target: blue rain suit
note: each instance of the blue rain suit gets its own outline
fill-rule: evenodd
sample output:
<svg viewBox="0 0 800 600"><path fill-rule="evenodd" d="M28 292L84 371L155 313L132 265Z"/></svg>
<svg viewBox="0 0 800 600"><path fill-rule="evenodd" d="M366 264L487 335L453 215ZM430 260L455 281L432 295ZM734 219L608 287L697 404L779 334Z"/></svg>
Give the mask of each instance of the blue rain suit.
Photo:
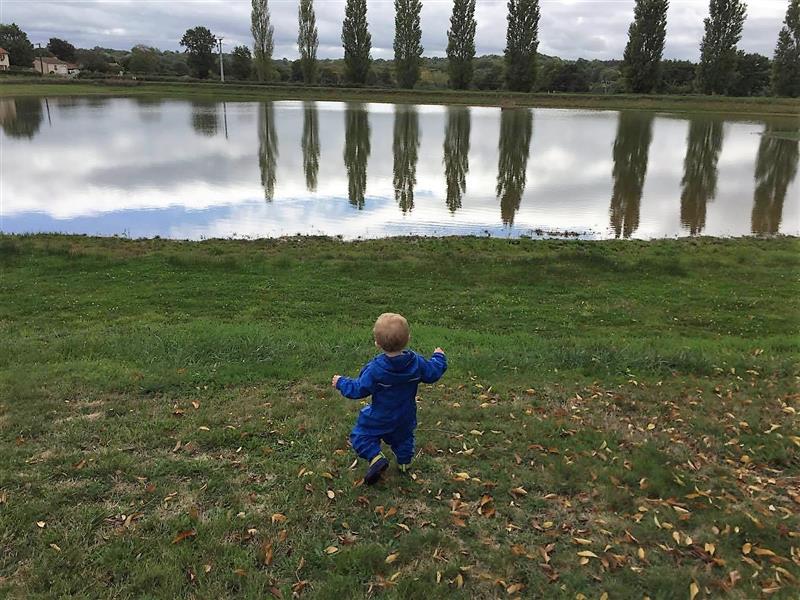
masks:
<svg viewBox="0 0 800 600"><path fill-rule="evenodd" d="M382 353L365 365L356 379L341 377L335 386L347 398L358 399L372 395L372 404L361 409L355 426L350 435L350 440L354 449L359 456L369 461L381 452L381 439L391 446L399 464L407 464L411 462L414 452L414 432L417 425L415 400L419 383L433 383L440 379L447 368L447 359L443 353L434 353L429 361L413 351L406 350L401 354L392 358Z"/></svg>

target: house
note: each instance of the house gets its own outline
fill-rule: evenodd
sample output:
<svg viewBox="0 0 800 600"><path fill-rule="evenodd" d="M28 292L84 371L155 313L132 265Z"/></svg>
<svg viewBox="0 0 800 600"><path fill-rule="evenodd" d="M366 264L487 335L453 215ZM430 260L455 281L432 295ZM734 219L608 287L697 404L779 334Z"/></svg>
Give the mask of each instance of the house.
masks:
<svg viewBox="0 0 800 600"><path fill-rule="evenodd" d="M76 65L71 65L57 58L45 57L36 57L33 62L33 69L43 75L51 75L68 76L70 73L70 67L77 69Z"/></svg>
<svg viewBox="0 0 800 600"><path fill-rule="evenodd" d="M8 52L4 49L0 47L0 70L10 70L10 57Z"/></svg>

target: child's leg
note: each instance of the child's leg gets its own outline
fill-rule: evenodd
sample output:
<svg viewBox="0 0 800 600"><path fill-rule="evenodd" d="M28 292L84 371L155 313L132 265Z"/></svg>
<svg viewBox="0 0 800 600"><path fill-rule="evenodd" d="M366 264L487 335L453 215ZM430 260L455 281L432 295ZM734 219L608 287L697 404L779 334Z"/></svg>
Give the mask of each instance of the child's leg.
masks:
<svg viewBox="0 0 800 600"><path fill-rule="evenodd" d="M354 450L358 456L368 461L372 461L377 456L381 454L380 437L366 434L358 431L354 429L350 436L350 441Z"/></svg>
<svg viewBox="0 0 800 600"><path fill-rule="evenodd" d="M390 445L399 465L401 466L410 464L414 455L415 447L415 441L414 428L393 432L383 438Z"/></svg>

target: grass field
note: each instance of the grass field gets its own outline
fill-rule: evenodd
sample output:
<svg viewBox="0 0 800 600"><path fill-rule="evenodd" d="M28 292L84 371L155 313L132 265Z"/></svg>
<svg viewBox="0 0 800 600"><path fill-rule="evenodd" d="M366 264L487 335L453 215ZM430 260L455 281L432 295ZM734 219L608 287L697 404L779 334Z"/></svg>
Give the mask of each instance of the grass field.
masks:
<svg viewBox="0 0 800 600"><path fill-rule="evenodd" d="M592 242L476 239L403 239L345 243L330 239L182 242L42 236L0 238L0 595L12 598L359 598L702 598L797 598L800 593L800 439L797 428L800 301L800 243L797 239ZM371 323L384 310L404 312L412 323L412 347L425 353L442 344L451 366L440 384L420 388L418 452L410 479L392 469L380 485L366 489L346 439L360 404L340 398L329 385L332 373L354 374L372 355Z"/></svg>
<svg viewBox="0 0 800 600"><path fill-rule="evenodd" d="M149 96L163 98L189 98L207 100L317 100L485 106L505 106L598 109L632 109L677 112L714 112L729 115L742 114L800 116L800 100L789 98L734 98L715 96L692 96L561 94L472 91L437 90L410 90L367 88L336 88L293 86L270 86L235 83L224 84L214 83L120 82L51 81L34 82L26 80L4 80L0 86L0 97L23 96L97 95L116 96Z"/></svg>

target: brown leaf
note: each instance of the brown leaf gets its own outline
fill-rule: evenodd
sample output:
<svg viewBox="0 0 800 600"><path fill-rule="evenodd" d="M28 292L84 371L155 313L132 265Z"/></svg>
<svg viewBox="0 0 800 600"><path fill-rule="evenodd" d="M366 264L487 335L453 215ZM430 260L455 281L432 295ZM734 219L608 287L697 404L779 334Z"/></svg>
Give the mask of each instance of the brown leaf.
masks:
<svg viewBox="0 0 800 600"><path fill-rule="evenodd" d="M326 493L327 497L332 500L333 499L335 498L335 492L332 490L328 489Z"/></svg>
<svg viewBox="0 0 800 600"><path fill-rule="evenodd" d="M690 595L690 600L694 600L694 599L699 593L699 587L696 582L692 582L690 585L689 591Z"/></svg>
<svg viewBox="0 0 800 600"><path fill-rule="evenodd" d="M388 555L385 561L386 564L390 564L396 561L399 556L399 553L393 553L389 555Z"/></svg>
<svg viewBox="0 0 800 600"><path fill-rule="evenodd" d="M272 515L271 520L272 524L281 523L286 522L287 518L284 514L278 513L276 513Z"/></svg>
<svg viewBox="0 0 800 600"><path fill-rule="evenodd" d="M266 541L261 544L262 561L264 565L268 566L272 565L273 561L273 545L272 541Z"/></svg>
<svg viewBox="0 0 800 600"><path fill-rule="evenodd" d="M278 599L282 599L283 597L282 593L279 588L273 586L268 589L268 590L273 597Z"/></svg>
<svg viewBox="0 0 800 600"><path fill-rule="evenodd" d="M517 487L510 490L510 493L516 497L520 497L525 496L529 493L521 486Z"/></svg>
<svg viewBox="0 0 800 600"><path fill-rule="evenodd" d="M578 557L589 558L599 558L594 552L586 550L577 552Z"/></svg>
<svg viewBox="0 0 800 600"><path fill-rule="evenodd" d="M233 570L234 574L239 575L237 576L243 577L247 575L247 571L243 569L239 568Z"/></svg>
<svg viewBox="0 0 800 600"><path fill-rule="evenodd" d="M511 595L519 592L524 589L524 585L520 583L516 583L508 586L506 589L507 594Z"/></svg>
<svg viewBox="0 0 800 600"><path fill-rule="evenodd" d="M180 542L189 538L194 538L197 534L196 530L192 529L190 530L182 531L173 539L171 543L174 544L180 543Z"/></svg>
<svg viewBox="0 0 800 600"><path fill-rule="evenodd" d="M327 546L329 547L325 548L325 553L330 555L333 554L337 553L339 550L339 548L335 546Z"/></svg>

